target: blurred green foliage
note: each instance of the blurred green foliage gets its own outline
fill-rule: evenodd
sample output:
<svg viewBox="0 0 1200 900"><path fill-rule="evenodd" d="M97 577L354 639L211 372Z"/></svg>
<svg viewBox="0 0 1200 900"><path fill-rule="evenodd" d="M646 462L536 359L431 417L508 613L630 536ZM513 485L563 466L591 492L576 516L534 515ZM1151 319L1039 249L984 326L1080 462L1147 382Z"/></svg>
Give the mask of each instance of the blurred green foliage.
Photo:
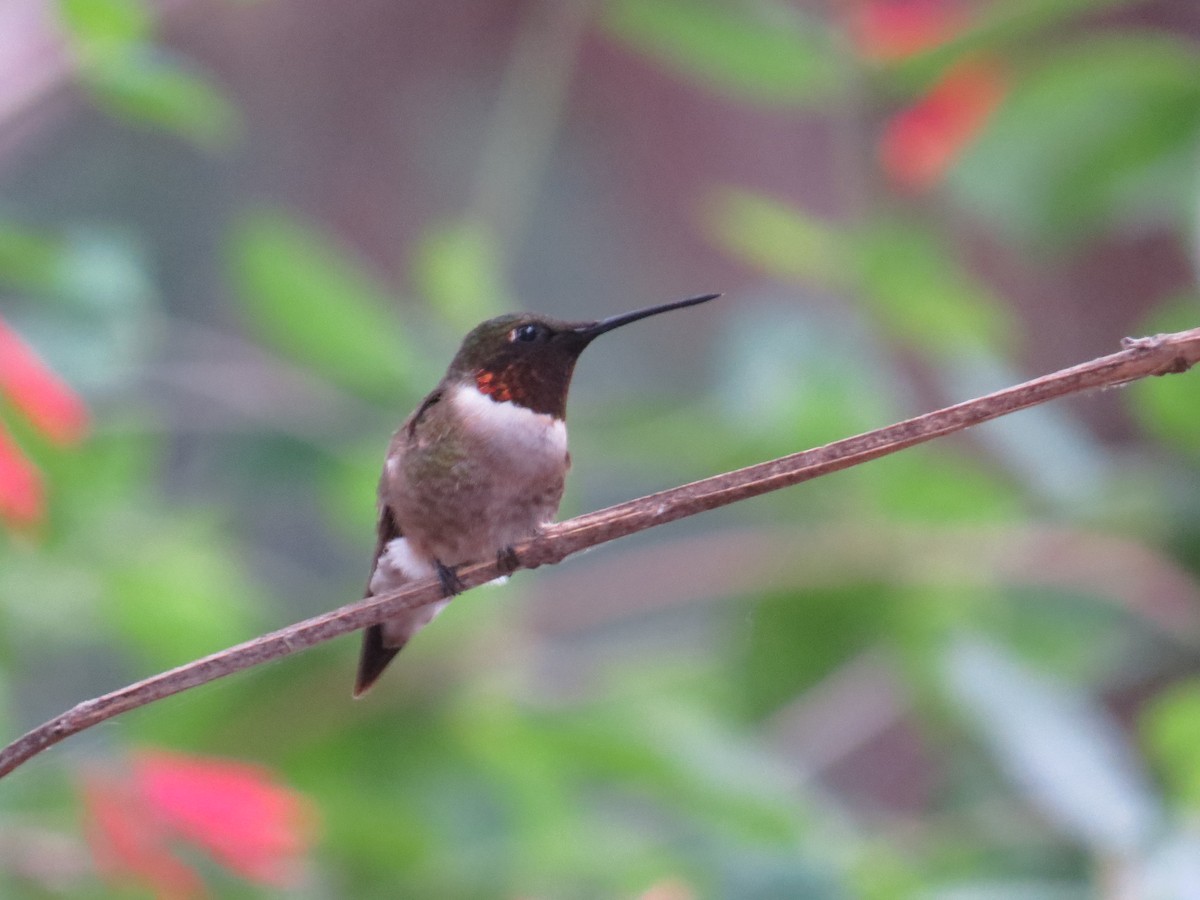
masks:
<svg viewBox="0 0 1200 900"><path fill-rule="evenodd" d="M403 383L418 368L414 344L404 339L404 331L393 315L385 289L326 237L278 212L250 215L230 233L231 277L253 331L272 347L323 376L349 388L380 395Z"/></svg>
<svg viewBox="0 0 1200 900"><path fill-rule="evenodd" d="M820 102L834 92L842 67L829 34L795 9L775 7L771 16L756 17L721 2L687 2L683 0L616 0L604 6L603 25L617 37L683 75L736 97L768 105L808 105Z"/></svg>
<svg viewBox="0 0 1200 900"><path fill-rule="evenodd" d="M154 42L155 16L153 5L143 0L58 0L65 31L72 42L82 80L101 105L132 120L173 132L204 146L216 149L228 145L237 128L238 118L235 108L218 88Z"/></svg>
<svg viewBox="0 0 1200 900"><path fill-rule="evenodd" d="M276 768L319 807L324 833L299 897L617 897L677 883L691 897L1004 897L1122 895L1112 884L1180 898L1196 885L1200 650L1200 506L1196 376L1145 381L1116 396L1140 429L1119 471L1109 446L1056 406L726 511L656 539L655 551L685 563L646 574L630 597L610 588L634 550L620 545L548 583L601 600L566 627L538 626L540 574L461 598L405 654L403 667L366 702L350 703L351 642L338 642L137 711L29 764L4 781L3 819L78 836L74 773L143 743L256 760ZM57 232L0 219L0 280L16 300L2 312L93 403L100 427L81 453L54 451L12 426L53 487L50 524L41 540L0 542L0 723L10 735L80 698L219 649L301 615L292 594L348 602L362 586L324 557L345 550L368 562L373 484L386 437L376 425L400 417L440 375L451 335L511 304L506 264L493 237L469 215L428 223L414 245L405 300L320 223L244 200L226 234L227 312L254 344L250 376L221 357L195 379L214 381L215 405L245 398L216 378L304 385L303 401L250 407L244 418L266 420L219 437L222 489L189 491L188 417L149 399L145 371L169 374L180 341L198 336L164 301L139 236L85 225ZM1040 256L1135 224L1195 235L1200 76L1195 42L1126 28L1091 34L1078 19L1100 5L1074 0L995 4L962 36L891 66L865 63L849 52L840 26L780 5L613 0L598 18L604 35L703 90L782 113L835 114L861 90L879 104L910 99L965 52L1008 52L1015 68L1010 93L949 174L936 210L892 196L837 222L752 188L712 184L698 200L697 231L784 301L711 307L721 340L693 348L704 358L704 385L682 397L652 390L572 422L575 459L612 459L620 497L801 449L916 413L930 383L956 401L1015 379L1022 342L1016 312L965 263L954 224L963 215ZM82 81L106 110L219 151L237 136L236 100L157 44L154 5L138 0L63 0L59 5ZM0 861L3 896L109 896L90 874L59 891ZM1196 327L1200 308L1193 295L1157 298L1146 332ZM611 492L577 472L568 505ZM256 890L207 869L219 896L257 896Z"/></svg>
<svg viewBox="0 0 1200 900"><path fill-rule="evenodd" d="M1200 459L1200 422L1194 412L1194 396L1171 379L1162 378L1142 381L1130 388L1136 399L1131 408L1145 429L1178 452L1194 460ZM1163 333L1190 328L1200 313L1200 296L1190 295L1167 300L1144 324L1141 330L1148 335Z"/></svg>
<svg viewBox="0 0 1200 900"><path fill-rule="evenodd" d="M1019 76L994 122L967 153L954 175L954 186L966 205L1032 244L1066 242L1104 232L1116 224L1168 217L1181 226L1192 218L1196 186L1194 151L1200 131L1200 50L1194 43L1163 35L1111 35L1075 41L1050 56L1033 60Z"/></svg>
<svg viewBox="0 0 1200 900"><path fill-rule="evenodd" d="M885 334L929 353L976 354L1010 345L1012 328L1001 302L965 273L938 235L927 233L912 222L884 216L869 222L860 233L846 232L768 199L737 190L716 191L706 209L706 222L715 239L722 247L778 278L854 291Z"/></svg>
<svg viewBox="0 0 1200 900"><path fill-rule="evenodd" d="M415 286L448 325L464 333L480 322L512 308L494 239L482 223L466 220L428 228L411 263Z"/></svg>

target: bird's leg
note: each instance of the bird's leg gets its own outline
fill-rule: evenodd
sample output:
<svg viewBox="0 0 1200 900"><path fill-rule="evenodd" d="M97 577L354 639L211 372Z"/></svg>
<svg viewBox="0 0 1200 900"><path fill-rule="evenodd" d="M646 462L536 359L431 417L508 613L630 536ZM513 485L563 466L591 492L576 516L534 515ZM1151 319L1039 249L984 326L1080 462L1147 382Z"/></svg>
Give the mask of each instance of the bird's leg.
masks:
<svg viewBox="0 0 1200 900"><path fill-rule="evenodd" d="M506 576L510 575L520 567L520 560L516 552L512 546L508 545L500 549L497 553L497 565L502 575Z"/></svg>
<svg viewBox="0 0 1200 900"><path fill-rule="evenodd" d="M455 568L446 566L439 561L435 560L437 574L445 597L450 598L464 591L465 587L457 575Z"/></svg>

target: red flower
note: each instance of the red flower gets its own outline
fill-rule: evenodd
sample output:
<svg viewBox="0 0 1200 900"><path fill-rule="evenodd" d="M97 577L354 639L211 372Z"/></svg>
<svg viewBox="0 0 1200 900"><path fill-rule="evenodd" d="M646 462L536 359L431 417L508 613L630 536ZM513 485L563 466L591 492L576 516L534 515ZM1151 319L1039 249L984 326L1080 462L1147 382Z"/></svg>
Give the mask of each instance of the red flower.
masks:
<svg viewBox="0 0 1200 900"><path fill-rule="evenodd" d="M76 443L84 437L89 427L88 412L81 399L54 373L49 369L26 343L0 319L0 400L5 400L28 419L39 432L52 441L61 445ZM41 520L44 512L44 492L40 473L0 426L0 521L14 528L29 528Z"/></svg>
<svg viewBox="0 0 1200 900"><path fill-rule="evenodd" d="M260 882L281 885L291 880L295 863L308 847L312 821L311 809L303 797L276 784L268 770L244 763L193 757L159 751L140 752L134 765L135 777L148 803L182 836L206 848L220 863L246 878Z"/></svg>
<svg viewBox="0 0 1200 900"><path fill-rule="evenodd" d="M207 850L218 863L244 878L275 887L285 887L294 881L311 840L314 817L309 803L302 796L278 784L267 769L239 762L158 751L144 751L135 757L131 775L123 780L91 778L84 783L84 798L90 818L89 839L99 867L111 880L135 881L172 900L206 896L198 875L171 853L170 844L182 840Z"/></svg>
<svg viewBox="0 0 1200 900"><path fill-rule="evenodd" d="M195 871L172 855L162 839L161 824L141 809L141 801L132 786L116 779L97 775L85 778L82 787L83 800L88 813L87 837L99 870L106 879L117 884L136 884L149 889L158 900L190 900L207 896L203 883Z"/></svg>
<svg viewBox="0 0 1200 900"><path fill-rule="evenodd" d="M0 319L0 395L4 396L46 437L61 445L76 443L84 437L88 429L89 419L87 409L81 400L58 376L47 367L27 344Z"/></svg>
<svg viewBox="0 0 1200 900"><path fill-rule="evenodd" d="M968 17L962 7L951 0L865 0L852 11L849 25L852 41L862 57L878 62L892 62L929 50L951 39L966 27Z"/></svg>
<svg viewBox="0 0 1200 900"><path fill-rule="evenodd" d="M32 527L40 521L44 507L43 483L39 471L23 454L4 429L0 426L0 519L11 527L24 529Z"/></svg>
<svg viewBox="0 0 1200 900"><path fill-rule="evenodd" d="M897 184L908 189L919 190L930 187L942 177L962 151L981 131L1004 97L1007 88L1005 71L995 61L972 59L961 62L950 68L928 93L914 104L893 116L885 127L880 146L881 163L884 169Z"/></svg>

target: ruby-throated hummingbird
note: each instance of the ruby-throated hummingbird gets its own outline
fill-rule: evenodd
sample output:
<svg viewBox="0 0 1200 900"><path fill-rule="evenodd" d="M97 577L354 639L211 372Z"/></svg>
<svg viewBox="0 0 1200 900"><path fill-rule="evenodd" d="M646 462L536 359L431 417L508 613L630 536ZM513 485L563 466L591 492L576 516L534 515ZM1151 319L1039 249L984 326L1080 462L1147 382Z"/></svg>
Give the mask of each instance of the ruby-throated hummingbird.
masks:
<svg viewBox="0 0 1200 900"><path fill-rule="evenodd" d="M564 418L569 385L578 356L597 336L642 318L715 299L719 294L706 294L593 322L569 323L533 314L505 315L482 323L467 335L440 383L404 422L391 439L378 491L378 539L366 597L393 590L406 582L438 574L447 600L406 611L365 631L354 695L362 696L415 633L431 621L461 587L453 571L456 566L494 556L511 564L511 545L535 535L557 512L570 462Z"/></svg>

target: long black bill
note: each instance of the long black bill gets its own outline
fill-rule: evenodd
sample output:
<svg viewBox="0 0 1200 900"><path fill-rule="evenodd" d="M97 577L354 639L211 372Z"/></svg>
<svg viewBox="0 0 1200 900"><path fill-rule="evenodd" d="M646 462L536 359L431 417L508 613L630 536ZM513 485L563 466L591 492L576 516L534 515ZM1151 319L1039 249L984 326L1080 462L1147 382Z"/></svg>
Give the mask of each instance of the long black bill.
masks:
<svg viewBox="0 0 1200 900"><path fill-rule="evenodd" d="M711 293L651 307L615 316L578 328L575 332L589 341L602 334L635 321L669 311L706 302L722 296L718 293Z"/></svg>

